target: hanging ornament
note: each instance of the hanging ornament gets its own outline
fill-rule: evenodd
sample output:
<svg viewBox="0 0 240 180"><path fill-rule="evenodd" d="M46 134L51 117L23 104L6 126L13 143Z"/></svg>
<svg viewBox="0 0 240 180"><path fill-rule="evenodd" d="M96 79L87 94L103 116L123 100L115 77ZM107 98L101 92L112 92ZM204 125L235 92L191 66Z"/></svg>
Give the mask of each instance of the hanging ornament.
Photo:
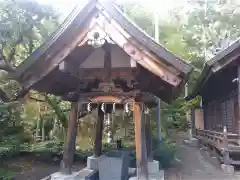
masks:
<svg viewBox="0 0 240 180"><path fill-rule="evenodd" d="M113 103L113 107L112 112L115 113L116 109L116 103Z"/></svg>
<svg viewBox="0 0 240 180"><path fill-rule="evenodd" d="M92 108L91 103L88 103L87 107L87 111L90 112L92 111Z"/></svg>
<svg viewBox="0 0 240 180"><path fill-rule="evenodd" d="M149 108L145 106L144 109L144 114L149 114Z"/></svg>
<svg viewBox="0 0 240 180"><path fill-rule="evenodd" d="M103 102L101 105L101 109L104 113L106 109L105 108L105 104Z"/></svg>
<svg viewBox="0 0 240 180"><path fill-rule="evenodd" d="M125 113L129 113L129 104L127 102L124 107L125 111Z"/></svg>

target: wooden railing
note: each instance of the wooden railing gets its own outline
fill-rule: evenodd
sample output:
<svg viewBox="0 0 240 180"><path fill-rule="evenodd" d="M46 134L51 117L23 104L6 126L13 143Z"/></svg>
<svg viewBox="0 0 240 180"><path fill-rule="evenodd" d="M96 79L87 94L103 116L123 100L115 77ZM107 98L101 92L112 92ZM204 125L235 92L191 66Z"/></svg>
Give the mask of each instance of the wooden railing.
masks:
<svg viewBox="0 0 240 180"><path fill-rule="evenodd" d="M197 139L198 138L207 141L212 144L219 149L226 148L230 147L229 146L229 145L234 146L239 146L239 135L237 134L227 133L226 131L224 132L219 132L208 130L202 130L196 129L195 131Z"/></svg>
<svg viewBox="0 0 240 180"><path fill-rule="evenodd" d="M227 133L226 128L225 128L223 132L219 132L208 130L203 130L195 129L195 132L196 138L200 139L204 144L207 144L212 146L219 150L221 153L220 160L225 164L229 164L240 165L240 159L233 156L231 155L233 154L237 155L236 154L240 155L240 146L239 142L240 136L237 134Z"/></svg>

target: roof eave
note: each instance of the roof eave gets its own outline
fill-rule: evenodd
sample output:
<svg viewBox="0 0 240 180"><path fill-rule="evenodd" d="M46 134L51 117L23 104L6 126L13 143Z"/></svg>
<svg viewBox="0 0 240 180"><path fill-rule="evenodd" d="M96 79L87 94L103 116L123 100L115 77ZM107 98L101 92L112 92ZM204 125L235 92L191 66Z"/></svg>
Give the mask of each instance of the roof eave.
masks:
<svg viewBox="0 0 240 180"><path fill-rule="evenodd" d="M47 39L49 39L45 42L38 48L25 60L17 67L15 73L11 75L16 79L20 80L20 78L26 71L28 69L33 65L35 61L36 61L45 53L48 48L52 46L56 39L57 39L64 33L65 29L69 27L69 26L79 14L81 12L87 9L91 11L92 10L93 10L95 6L93 5L95 4L97 0L90 0L83 8L78 5L77 5L67 18L64 21L60 26L61 27L57 28Z"/></svg>
<svg viewBox="0 0 240 180"><path fill-rule="evenodd" d="M208 63L205 63L203 70L199 78L198 78L196 83L194 87L192 92L186 97L185 96L185 100L187 100L187 101L192 99L199 95L200 92L206 81L208 80L212 73L211 68Z"/></svg>
<svg viewBox="0 0 240 180"><path fill-rule="evenodd" d="M184 78L191 72L192 72L193 68L191 65L186 62L169 51L158 43L150 36L145 32L139 28L137 26L135 23L122 13L120 9L112 2L105 1L100 3L103 6L107 13L109 13L113 19L114 19L125 29L127 29L128 33L141 44L147 47L159 57L165 61L165 63L166 63L172 66L178 70L183 74ZM180 68L178 64L181 64L182 68ZM180 62L178 63L174 62L176 61Z"/></svg>

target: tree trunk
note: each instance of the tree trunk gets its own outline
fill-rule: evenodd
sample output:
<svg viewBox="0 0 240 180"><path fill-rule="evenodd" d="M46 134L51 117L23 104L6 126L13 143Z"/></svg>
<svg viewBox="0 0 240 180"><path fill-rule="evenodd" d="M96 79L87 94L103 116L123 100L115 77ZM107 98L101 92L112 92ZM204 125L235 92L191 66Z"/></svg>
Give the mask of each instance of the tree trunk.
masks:
<svg viewBox="0 0 240 180"><path fill-rule="evenodd" d="M64 127L62 129L63 131L64 137L63 141L65 145L67 137L68 129L69 128Z"/></svg>
<svg viewBox="0 0 240 180"><path fill-rule="evenodd" d="M42 142L46 141L45 140L45 133L44 120L42 122Z"/></svg>
<svg viewBox="0 0 240 180"><path fill-rule="evenodd" d="M40 131L41 124L41 120L40 117L37 121L36 133L36 137L35 138L36 142L38 142L40 137L40 133L41 129Z"/></svg>
<svg viewBox="0 0 240 180"><path fill-rule="evenodd" d="M111 129L110 136L111 142L114 142L114 136L116 132L114 115L112 112L110 115L111 116L110 123Z"/></svg>

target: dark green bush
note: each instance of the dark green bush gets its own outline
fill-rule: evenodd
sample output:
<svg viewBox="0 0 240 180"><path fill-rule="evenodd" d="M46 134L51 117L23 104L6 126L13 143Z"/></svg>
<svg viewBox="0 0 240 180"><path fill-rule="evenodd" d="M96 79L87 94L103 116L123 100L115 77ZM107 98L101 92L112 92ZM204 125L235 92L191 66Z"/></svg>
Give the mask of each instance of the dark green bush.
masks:
<svg viewBox="0 0 240 180"><path fill-rule="evenodd" d="M18 155L20 151L19 150L16 146L11 146L7 145L5 146L1 146L0 149L0 162L4 162L2 161L12 158L14 156Z"/></svg>
<svg viewBox="0 0 240 180"><path fill-rule="evenodd" d="M75 160L78 161L85 163L87 161L87 157L88 157L92 155L93 155L93 149L89 149L85 150L77 150L75 153Z"/></svg>
<svg viewBox="0 0 240 180"><path fill-rule="evenodd" d="M36 144L35 144L31 147L29 152L37 158L35 159L41 160L39 161L50 162L59 162L62 156L63 150L63 144L59 142L55 141L43 141L45 142L40 142Z"/></svg>
<svg viewBox="0 0 240 180"><path fill-rule="evenodd" d="M15 174L15 172L8 170L10 169L4 168L0 168L0 180L14 180Z"/></svg>
<svg viewBox="0 0 240 180"><path fill-rule="evenodd" d="M161 141L160 144L154 137L153 144L153 156L154 160L160 161L159 162L162 168L168 168L171 164L174 159L176 151L175 143L174 143L169 139L166 138Z"/></svg>
<svg viewBox="0 0 240 180"><path fill-rule="evenodd" d="M159 143L157 139L158 138L153 137L152 143L153 142L152 146L153 152L153 159L159 161L160 165L160 168L168 168L171 164L174 159L176 151L176 149L175 145L171 140L166 138L162 140L163 141ZM130 156L130 167L135 168L136 166L136 155L135 148L132 149Z"/></svg>

